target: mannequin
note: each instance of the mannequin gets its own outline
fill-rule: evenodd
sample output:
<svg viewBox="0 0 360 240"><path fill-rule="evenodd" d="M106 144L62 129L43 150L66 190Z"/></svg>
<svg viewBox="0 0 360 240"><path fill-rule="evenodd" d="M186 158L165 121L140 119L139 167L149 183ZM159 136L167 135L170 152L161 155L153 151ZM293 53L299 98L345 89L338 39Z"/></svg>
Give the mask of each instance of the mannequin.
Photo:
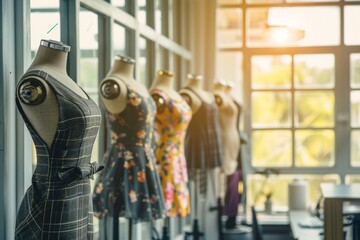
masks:
<svg viewBox="0 0 360 240"><path fill-rule="evenodd" d="M157 148L155 152L157 160L165 198L165 204L167 208L167 216L178 216L185 217L190 211L190 206L189 191L187 186L188 178L186 164L186 160L184 154L184 144L186 131L191 119L191 110L187 103L182 98L180 94L173 89L173 81L174 83L173 73L164 70L160 70L150 90L151 94L157 105L157 112L155 120L155 130L157 134Z"/></svg>
<svg viewBox="0 0 360 240"><path fill-rule="evenodd" d="M238 163L237 159L240 149L240 141L237 122L238 118L238 109L231 96L231 87L224 81L221 80L214 83L213 91L219 110L219 120L221 131L223 145L224 161L222 167L222 169L227 178L225 202L225 213L228 217L225 227L229 229L235 228L238 209L239 200L238 185L240 176L237 170Z"/></svg>
<svg viewBox="0 0 360 240"><path fill-rule="evenodd" d="M138 82L133 77L134 65L135 61L129 57L121 56L117 56L114 61L113 65L106 77L100 82L100 96L105 108L105 112L107 119L108 127L111 132L112 140L104 156L104 160L106 165L105 169L97 179L94 188L93 200L94 204L95 216L100 218L110 215L117 221L119 215L128 218L131 223L150 221L165 217L165 209L160 179L157 171L155 167L155 159L153 149L150 147L153 139L153 121L155 116L156 108L155 104L145 86ZM113 225L118 227L118 223Z"/></svg>
<svg viewBox="0 0 360 240"><path fill-rule="evenodd" d="M186 87L180 90L180 93L185 100L187 101L191 108L193 113L196 113L202 104L202 100L203 101L209 104L213 103L214 101L213 97L207 92L202 89L202 85L203 77L202 75L187 74L187 80ZM195 95L198 94L199 96Z"/></svg>
<svg viewBox="0 0 360 240"><path fill-rule="evenodd" d="M38 51L34 60L26 72L37 70L43 71L50 75L77 94L83 98L87 98L86 94L83 91L67 74L66 69L67 58L70 47L60 42L42 40L39 47ZM33 79L44 86L43 94L47 96L38 104L34 105L30 104L25 104L22 100L20 103L23 110L36 131L43 140L50 146L55 133L58 121L58 104L53 91L46 82L41 78L36 76L32 76L21 80L25 82L28 80ZM34 88L30 86L21 89L22 83L20 82L18 86L19 87L16 93L18 97L22 98L21 95L25 96L30 88ZM52 44L61 48L64 50L58 50L48 47L47 44Z"/></svg>
<svg viewBox="0 0 360 240"><path fill-rule="evenodd" d="M182 99L181 95L176 91L174 89L174 74L171 72L164 70L160 70L157 72L157 76L155 80L150 88L150 92L152 92L153 89L157 89L163 91L167 93L167 95L172 96L172 98L176 101L181 101Z"/></svg>
<svg viewBox="0 0 360 240"><path fill-rule="evenodd" d="M236 126L238 114L238 109L230 95L228 90L226 90L227 86L222 82L219 81L214 84L213 93L215 97L219 112L219 120L223 145L224 161L222 167L223 170L226 175L230 175L234 173L237 168L237 157L240 147L240 140L238 136L238 127Z"/></svg>
<svg viewBox="0 0 360 240"><path fill-rule="evenodd" d="M123 56L116 56L112 67L105 78L101 81L100 86L100 96L103 103L107 110L112 113L117 113L121 112L125 109L127 101L127 84L134 87L141 96L147 97L149 94L146 88L142 84L138 82L133 78L135 61L129 57Z"/></svg>
<svg viewBox="0 0 360 240"><path fill-rule="evenodd" d="M188 169L193 171L193 178L195 182L195 193L205 192L202 187L206 189L207 178L207 174L212 172L217 167L221 166L223 160L222 149L222 145L219 125L218 120L218 109L214 98L212 94L202 89L202 83L203 77L199 75L188 74L186 86L180 90L180 93L190 106L193 112L193 116L188 128L186 139L185 152ZM192 235L194 239L198 239L202 234L198 232L197 213L197 200L195 196L194 202L195 204L195 216ZM215 181L211 181L213 182L212 186L216 195L216 190ZM203 174L200 177L200 181L198 181L198 173ZM196 188L200 187L200 191Z"/></svg>
<svg viewBox="0 0 360 240"><path fill-rule="evenodd" d="M220 166L222 162L222 145L218 120L217 107L213 95L201 88L203 77L199 75L188 74L186 86L179 91L183 98L187 101L193 112L193 118L189 125L189 129L187 133L187 140L186 152L186 156L188 163L188 167L192 169L199 169L212 168ZM203 154L199 153L198 149L202 149L206 152ZM199 133L199 128L205 133L203 134ZM199 146L204 144L204 147ZM193 144L190 142L194 141Z"/></svg>
<svg viewBox="0 0 360 240"><path fill-rule="evenodd" d="M90 163L92 147L101 121L101 115L98 107L76 83L69 78L66 72L66 61L70 47L60 42L49 40L41 40L40 46L34 61L17 85L16 100L17 106L33 139L36 148L37 158L37 165L32 178L32 185L27 191L18 211L15 235L15 239L92 239L92 207L90 199L90 180L94 174L103 168L95 163Z"/></svg>

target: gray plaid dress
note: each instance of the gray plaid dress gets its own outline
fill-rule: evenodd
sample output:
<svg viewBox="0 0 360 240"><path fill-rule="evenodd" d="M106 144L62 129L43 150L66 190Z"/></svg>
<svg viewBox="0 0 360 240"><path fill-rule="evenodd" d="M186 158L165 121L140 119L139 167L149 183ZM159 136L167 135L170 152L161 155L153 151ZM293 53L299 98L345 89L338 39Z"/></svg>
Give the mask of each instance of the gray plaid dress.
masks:
<svg viewBox="0 0 360 240"><path fill-rule="evenodd" d="M222 166L223 160L221 135L218 116L218 108L215 102L209 103L203 101L200 107L193 115L187 130L185 142L185 154L187 162L187 166L189 170L196 169L209 169ZM192 92L200 99L202 98L194 91L190 88L184 88Z"/></svg>
<svg viewBox="0 0 360 240"><path fill-rule="evenodd" d="M54 78L44 72L36 70L28 72L23 78L30 76L37 76L45 80L55 93L59 107L59 120L53 142L50 147L41 139L28 120L19 103L20 99L16 99L17 106L35 143L37 155L37 165L32 178L32 183L25 195L17 214L15 239L52 239L71 240L92 239L93 227L92 222L93 218L90 183L89 178L101 168L96 163L90 163L91 153L101 120L100 110L93 100L80 97Z"/></svg>

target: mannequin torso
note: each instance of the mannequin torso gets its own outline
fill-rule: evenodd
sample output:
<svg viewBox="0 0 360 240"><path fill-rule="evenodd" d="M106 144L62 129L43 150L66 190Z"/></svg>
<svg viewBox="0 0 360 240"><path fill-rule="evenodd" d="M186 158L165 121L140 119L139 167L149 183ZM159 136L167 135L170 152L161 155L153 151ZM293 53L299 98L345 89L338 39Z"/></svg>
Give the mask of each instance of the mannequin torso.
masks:
<svg viewBox="0 0 360 240"><path fill-rule="evenodd" d="M240 148L240 140L238 134L238 128L237 124L238 110L236 105L226 89L226 86L222 85L219 83L214 85L213 92L218 106L219 116L219 120L223 145L224 159L223 166L222 166L225 173L227 175L233 174L236 170L237 166L237 158Z"/></svg>
<svg viewBox="0 0 360 240"><path fill-rule="evenodd" d="M106 77L101 81L100 86L100 96L105 107L109 112L114 113L118 113L122 112L125 108L127 103L127 85L135 88L138 94L146 98L149 94L147 89L142 84L138 82L133 78L134 66L134 60L129 58L121 56L115 59L112 67ZM110 97L109 92L115 93ZM117 91L117 93L114 92Z"/></svg>
<svg viewBox="0 0 360 240"><path fill-rule="evenodd" d="M46 96L41 103L35 105L27 104L22 101L19 102L24 112L34 128L46 144L50 146L53 140L57 127L59 116L58 110L59 108L54 92L42 78L34 76L30 76L21 80L18 85L16 93L18 98L22 99L24 94L22 85L29 81L38 82L43 84ZM66 63L68 54L67 52L51 48L47 46L41 45L33 62L26 72L29 72L35 70L40 70L52 76L76 94L83 98L88 98L84 91L66 74Z"/></svg>
<svg viewBox="0 0 360 240"><path fill-rule="evenodd" d="M188 103L192 110L193 114L196 113L201 106L203 101L204 102L210 104L214 102L214 97L210 94L204 90L203 90L201 86L202 82L202 76L198 76L194 77L193 75L189 74L188 76L188 80L185 88L184 88L179 91L182 96ZM190 88L192 90L186 89L186 88Z"/></svg>

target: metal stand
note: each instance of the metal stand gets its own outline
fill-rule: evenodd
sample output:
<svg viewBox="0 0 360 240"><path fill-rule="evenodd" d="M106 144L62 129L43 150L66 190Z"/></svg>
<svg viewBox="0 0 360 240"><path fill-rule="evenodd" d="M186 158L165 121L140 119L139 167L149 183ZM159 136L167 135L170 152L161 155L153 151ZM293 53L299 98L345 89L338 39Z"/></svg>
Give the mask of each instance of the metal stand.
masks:
<svg viewBox="0 0 360 240"><path fill-rule="evenodd" d="M193 240L198 240L202 237L204 237L204 233L202 232L200 232L199 225L197 217L197 209L198 211L197 204L197 193L199 193L198 188L198 182L197 169L194 169L195 175L194 173L195 190L195 194L194 199L195 199L194 203L195 217L193 221L192 232L185 232L185 240L190 239L190 236L194 237L193 238Z"/></svg>
<svg viewBox="0 0 360 240"><path fill-rule="evenodd" d="M114 207L113 222L113 240L119 240L119 213L118 209Z"/></svg>
<svg viewBox="0 0 360 240"><path fill-rule="evenodd" d="M132 226L133 224L132 219L129 219L129 238L127 239L132 240Z"/></svg>
<svg viewBox="0 0 360 240"><path fill-rule="evenodd" d="M170 240L169 232L168 229L170 229L170 221L169 217L166 217L163 228L162 235L162 239L160 240Z"/></svg>
<svg viewBox="0 0 360 240"><path fill-rule="evenodd" d="M204 234L204 233L199 231L199 229L198 220L196 219L193 220L193 225L192 232L185 232L185 240L190 239L190 238L188 237L193 236L193 240L198 240L205 235Z"/></svg>

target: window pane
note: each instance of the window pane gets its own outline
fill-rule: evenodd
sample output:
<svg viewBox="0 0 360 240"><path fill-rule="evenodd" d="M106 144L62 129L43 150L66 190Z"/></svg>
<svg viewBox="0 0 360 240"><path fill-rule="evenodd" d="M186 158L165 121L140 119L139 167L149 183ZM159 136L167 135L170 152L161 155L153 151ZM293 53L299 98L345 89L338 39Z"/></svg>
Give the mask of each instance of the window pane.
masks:
<svg viewBox="0 0 360 240"><path fill-rule="evenodd" d="M80 64L79 75L80 79L77 79L77 82L91 98L99 105L98 93L99 67L98 50L99 46L98 41L98 15L81 7L79 15L79 37L80 59ZM98 161L99 157L99 142L98 135L93 146L91 158L91 161ZM98 219L94 217L94 232L98 232L99 228ZM91 181L92 186L95 181Z"/></svg>
<svg viewBox="0 0 360 240"><path fill-rule="evenodd" d="M261 130L257 131L252 131L252 165L255 167L286 167L291 166L292 162L292 142L291 131L285 130Z"/></svg>
<svg viewBox="0 0 360 240"><path fill-rule="evenodd" d="M217 70L216 74L217 78L223 79L228 81L232 81L234 83L233 92L234 97L241 101L243 99L242 92L243 94L242 88L243 90L243 77L242 66L243 62L242 53L240 52L235 51L229 52L225 52L219 51L217 57L217 65L216 63Z"/></svg>
<svg viewBox="0 0 360 240"><path fill-rule="evenodd" d="M358 183L360 183L360 175L346 175L345 178L345 184Z"/></svg>
<svg viewBox="0 0 360 240"><path fill-rule="evenodd" d="M340 14L339 7L335 6L317 7L312 6L310 7L289 7L281 8L277 7L269 8L263 8L249 9L248 13L247 36L247 42L249 47L258 47L271 46L275 47L294 46L318 46L339 45L340 41ZM323 19L325 21L319 21L319 19Z"/></svg>
<svg viewBox="0 0 360 240"><path fill-rule="evenodd" d="M271 191L273 204L275 206L275 210L281 210L286 211L288 208L288 184L292 182L295 179L302 179L307 182L308 190L308 204L314 204L321 195L320 188L320 183L340 183L340 179L338 175L289 175L285 174L277 175L270 175L266 181L265 175L255 174L251 174L248 178L247 191L247 206L255 205L259 209L264 209L265 194Z"/></svg>
<svg viewBox="0 0 360 240"><path fill-rule="evenodd" d="M79 35L80 57L80 78L78 81L78 83L97 104L98 102L98 81L99 77L98 72L98 46L98 15L94 13L83 8L81 8L79 16ZM97 139L93 147L92 157L92 161L97 161L98 157L98 141Z"/></svg>
<svg viewBox="0 0 360 240"><path fill-rule="evenodd" d="M360 54L350 54L350 83L352 88L360 88Z"/></svg>
<svg viewBox="0 0 360 240"><path fill-rule="evenodd" d="M289 92L252 92L252 125L254 128L263 127L290 127L291 123L291 96Z"/></svg>
<svg viewBox="0 0 360 240"><path fill-rule="evenodd" d="M295 75L295 88L334 88L335 70L335 59L333 54L307 54L305 55L295 55L294 59Z"/></svg>
<svg viewBox="0 0 360 240"><path fill-rule="evenodd" d="M246 0L246 3L251 4L260 4L262 3L266 4L277 3L282 3L282 0Z"/></svg>
<svg viewBox="0 0 360 240"><path fill-rule="evenodd" d="M317 2L338 2L341 0L286 0L286 2L291 3L304 2L308 3Z"/></svg>
<svg viewBox="0 0 360 240"><path fill-rule="evenodd" d="M162 0L156 0L155 5L156 3L155 8L155 30L160 33L162 33Z"/></svg>
<svg viewBox="0 0 360 240"><path fill-rule="evenodd" d="M242 46L242 10L239 8L231 8L229 9L223 8L219 9L218 8L217 28L218 26L217 37L218 47L223 48L234 48Z"/></svg>
<svg viewBox="0 0 360 240"><path fill-rule="evenodd" d="M218 0L218 3L221 4L238 4L242 3L242 0Z"/></svg>
<svg viewBox="0 0 360 240"><path fill-rule="evenodd" d="M33 59L35 56L40 43L41 39L48 39L60 41L60 23L59 4L59 0L51 0L47 1L35 0L31 0L30 3L31 12L30 17L30 30L31 52L31 58ZM43 20L46 19L46 21Z"/></svg>
<svg viewBox="0 0 360 240"><path fill-rule="evenodd" d="M139 10L138 13L138 19L140 23L146 24L147 23L146 14L147 16L146 9L146 0L139 0L138 3Z"/></svg>
<svg viewBox="0 0 360 240"><path fill-rule="evenodd" d="M30 2L30 6L31 8L40 9L58 9L59 7L59 0L49 0L45 1L41 0L31 0Z"/></svg>
<svg viewBox="0 0 360 240"><path fill-rule="evenodd" d="M147 83L147 71L146 67L147 59L147 41L145 38L141 37L140 38L139 42L140 48L140 55L138 63L139 71L139 76L137 80L144 84L145 86Z"/></svg>
<svg viewBox="0 0 360 240"><path fill-rule="evenodd" d="M351 103L351 126L354 127L360 127L360 91L351 91L350 99Z"/></svg>
<svg viewBox="0 0 360 240"><path fill-rule="evenodd" d="M297 91L295 94L295 110L294 119L296 127L334 127L334 95L333 91Z"/></svg>
<svg viewBox="0 0 360 240"><path fill-rule="evenodd" d="M124 8L126 4L126 1L124 0L111 0L111 3L115 6L122 8Z"/></svg>
<svg viewBox="0 0 360 240"><path fill-rule="evenodd" d="M351 133L351 165L359 167L360 165L360 130L353 130Z"/></svg>
<svg viewBox="0 0 360 240"><path fill-rule="evenodd" d="M296 130L295 133L295 165L298 167L329 167L334 165L335 161L335 153L334 146L335 148L334 131L332 130Z"/></svg>
<svg viewBox="0 0 360 240"><path fill-rule="evenodd" d="M251 59L251 72L252 78L251 83L253 89L289 89L291 85L291 55L275 55L273 56L253 56Z"/></svg>
<svg viewBox="0 0 360 240"><path fill-rule="evenodd" d="M125 47L126 43L126 38L125 33L126 35L125 27L122 26L118 24L114 23L113 28L113 33L112 38L113 36L113 41L114 55L126 55Z"/></svg>
<svg viewBox="0 0 360 240"><path fill-rule="evenodd" d="M360 45L360 30L359 32L360 26L360 6L345 6L344 9L344 37L345 35L344 43L347 45Z"/></svg>

